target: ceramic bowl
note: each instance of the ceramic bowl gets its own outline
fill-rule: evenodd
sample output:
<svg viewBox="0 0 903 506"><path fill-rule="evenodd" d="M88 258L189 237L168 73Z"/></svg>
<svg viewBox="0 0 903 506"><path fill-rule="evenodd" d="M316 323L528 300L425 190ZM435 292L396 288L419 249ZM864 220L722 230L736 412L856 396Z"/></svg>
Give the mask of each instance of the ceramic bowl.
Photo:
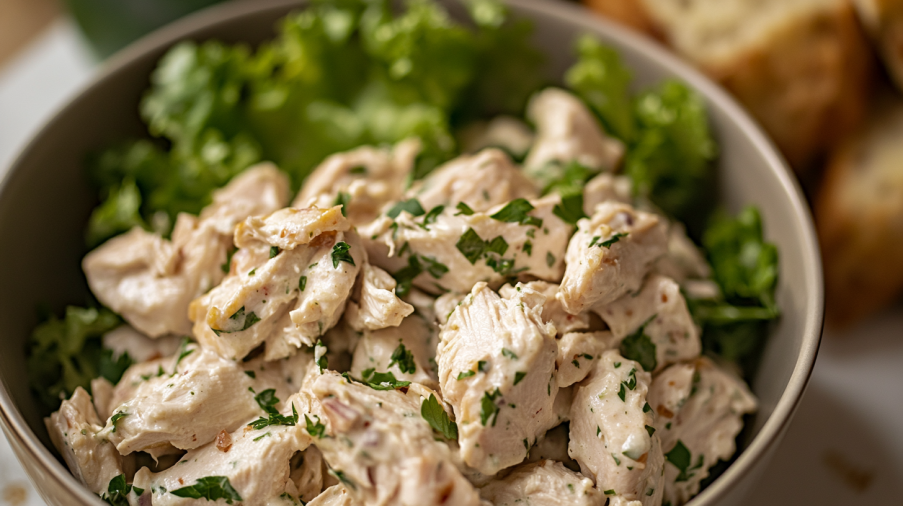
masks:
<svg viewBox="0 0 903 506"><path fill-rule="evenodd" d="M83 237L86 221L96 201L83 176L84 154L122 138L147 135L136 110L156 62L170 46L183 39L258 42L272 37L276 20L304 4L296 0L268 0L221 5L194 15L155 32L111 58L77 97L55 115L21 153L0 185L0 281L0 422L15 452L43 498L52 506L103 504L72 476L53 449L26 379L25 342L36 322L35 307L41 302L60 313L65 305L85 303L88 291L79 263L85 252ZM548 54L550 71L557 77L573 62L573 40L582 33L591 33L618 50L635 75L634 84L640 90L669 77L681 79L703 96L721 152L718 163L720 203L733 212L751 203L760 207L767 239L779 245L781 273L776 298L783 314L768 339L759 370L751 385L762 405L741 438L742 452L730 468L690 503L694 506L736 505L758 478L784 434L804 390L815 360L823 322L823 293L820 258L810 214L798 186L781 157L756 124L723 90L652 42L602 20L574 4L536 0L508 0L514 14L534 20L536 44ZM463 16L461 5L447 1L453 16Z"/></svg>

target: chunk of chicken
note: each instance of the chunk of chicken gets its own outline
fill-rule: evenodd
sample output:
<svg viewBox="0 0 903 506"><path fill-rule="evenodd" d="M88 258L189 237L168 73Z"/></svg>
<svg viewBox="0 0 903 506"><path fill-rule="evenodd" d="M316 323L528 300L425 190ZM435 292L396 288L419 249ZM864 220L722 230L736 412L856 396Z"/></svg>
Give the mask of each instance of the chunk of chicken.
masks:
<svg viewBox="0 0 903 506"><path fill-rule="evenodd" d="M327 477L328 467L320 451L315 446L311 445L301 453L297 454L293 457L290 478L294 491L289 493L292 497L308 503L321 494L326 487L324 484Z"/></svg>
<svg viewBox="0 0 903 506"><path fill-rule="evenodd" d="M124 353L128 353L133 362L142 362L172 355L179 348L182 338L178 336L166 336L155 339L149 338L126 323L104 334L102 340L104 348L112 350L114 358L120 356Z"/></svg>
<svg viewBox="0 0 903 506"><path fill-rule="evenodd" d="M685 300L677 283L663 276L653 275L647 278L639 292L626 295L612 303L592 308L608 325L617 340L627 339L630 346L650 343L655 354L654 360L647 359L643 365L650 372L657 372L670 364L697 357L701 351L701 343L698 330L690 314Z"/></svg>
<svg viewBox="0 0 903 506"><path fill-rule="evenodd" d="M530 202L530 210L523 206L524 214L512 213L524 222L502 220L510 209L509 204L481 213L466 215L447 207L429 223L424 223L427 217L414 217L403 211L394 221L385 215L360 231L363 236L376 238L367 243L368 253L372 262L398 277L413 279L413 285L427 292L450 291L467 294L475 283L481 281L497 284L510 275L527 275L553 282L559 281L563 271L563 255L571 228L552 212L559 199L556 195ZM511 207L522 206L526 201L516 201Z"/></svg>
<svg viewBox="0 0 903 506"><path fill-rule="evenodd" d="M560 301L556 296L559 289L559 285L542 281L531 281L524 285L544 295L546 300L542 307L542 317L544 321L550 322L555 326L558 336L571 332L590 329L589 313L582 313L573 315L565 311ZM500 288L499 292L502 297L511 298L516 288L509 283Z"/></svg>
<svg viewBox="0 0 903 506"><path fill-rule="evenodd" d="M229 492L228 498L247 506L264 505L270 500L281 495L290 479L290 462L292 455L307 448L312 439L302 428L302 424L290 425L272 425L259 429L243 426L230 433L223 431L217 439L185 454L177 464L164 471L154 474L144 467L135 475L133 486L142 489L150 500L147 504L158 506L174 506L206 503L207 499L203 493L208 490L204 485L209 481L215 482L214 491L218 487ZM203 494L198 498L189 494L193 486ZM294 414L290 408L282 415L290 417ZM145 504L143 496L138 503Z"/></svg>
<svg viewBox="0 0 903 506"><path fill-rule="evenodd" d="M511 298L501 298L483 282L476 284L471 293L457 308L441 328L437 359L439 366L439 382L446 400L453 406L459 426L459 440L461 457L464 462L484 474L490 475L523 461L531 445L549 429L560 422L553 407L558 390L555 365L557 351L554 326L543 321L541 314L545 296L519 283Z"/></svg>
<svg viewBox="0 0 903 506"><path fill-rule="evenodd" d="M614 201L629 204L632 202L633 187L632 179L627 176L618 176L607 173L602 173L587 181L584 187L583 194L583 210L589 217L593 214L597 206L606 201Z"/></svg>
<svg viewBox="0 0 903 506"><path fill-rule="evenodd" d="M358 378L366 376L365 371L371 369L377 372L392 372L398 380L417 382L434 389L438 388L435 372L432 367L437 343L431 323L416 313L404 319L400 326L376 331L364 331L354 351L351 368L351 374Z"/></svg>
<svg viewBox="0 0 903 506"><path fill-rule="evenodd" d="M664 460L659 437L654 433L652 412L645 401L652 375L643 371L638 363L624 358L616 350L605 351L595 362L595 366L589 378L576 387L571 410L569 454L579 463L583 474L594 479L598 489L612 492L612 503L626 504L632 501L640 501L643 506L661 505L663 489L661 483Z"/></svg>
<svg viewBox="0 0 903 506"><path fill-rule="evenodd" d="M366 259L366 253L337 206L329 209L283 209L264 217L251 217L236 228L235 243L240 249L233 259L233 269L223 283L191 304L190 316L194 323L194 336L205 346L217 351L221 356L238 360L272 336L281 335L285 342L295 347L310 346L340 318L360 267ZM276 358L271 352L267 358ZM285 354L292 349L286 346Z"/></svg>
<svg viewBox="0 0 903 506"><path fill-rule="evenodd" d="M568 244L566 260L567 266L558 296L566 310L572 314L578 314L592 306L610 303L624 295L639 289L653 262L667 251L667 227L656 215L636 210L626 204L608 201L597 207L592 217L578 221L578 229Z"/></svg>
<svg viewBox="0 0 903 506"><path fill-rule="evenodd" d="M227 251L231 246L231 233L236 223L250 215L271 212L281 207L288 198L287 178L270 165L261 165L244 172L214 194L213 203L202 211L200 219L183 213L177 219L170 241L136 227L129 232L109 240L86 256L82 265L91 290L103 304L119 314L136 329L152 338L170 334L189 334L192 328L188 316L188 306L191 301L219 283L223 277L222 267L227 260Z"/></svg>
<svg viewBox="0 0 903 506"><path fill-rule="evenodd" d="M344 214L353 225L362 225L375 219L385 204L400 199L404 192L405 180L411 172L417 155L421 148L419 139L407 139L395 145L392 150L367 146L360 147L350 151L329 156L308 176L291 207L304 208L313 206L327 208L345 202Z"/></svg>
<svg viewBox="0 0 903 506"><path fill-rule="evenodd" d="M462 201L474 211L483 212L496 206L519 198L532 199L538 197L538 191L534 183L515 166L508 155L499 149L490 148L473 155L464 155L454 159L439 167L420 183L408 192L408 198L416 198L426 212L440 205L453 208Z"/></svg>
<svg viewBox="0 0 903 506"><path fill-rule="evenodd" d="M241 363L223 359L213 352L190 344L177 356L170 359L169 366L160 366L152 377L141 377L138 386L120 383L125 393L114 392L114 401L127 395L127 399L113 409L114 414L106 423L104 434L122 455L126 455L136 451L151 451L171 445L182 450L196 448L214 439L221 430L233 431L250 418L263 414L254 394L273 388L275 396L282 395L285 399L290 392L297 389L310 359L304 355L285 361L266 364L260 360ZM124 381L132 381L136 374L127 371Z"/></svg>
<svg viewBox="0 0 903 506"><path fill-rule="evenodd" d="M534 139L533 131L522 119L511 116L499 115L487 121L476 121L469 124L460 132L459 137L462 153L474 153L489 148L498 148L504 150L516 159L524 159Z"/></svg>
<svg viewBox="0 0 903 506"><path fill-rule="evenodd" d="M350 383L336 373L327 372L313 381L312 392L320 402L329 427L329 437L317 439L316 443L336 475L353 497L367 505L479 505L478 493L455 467L449 446L437 440L432 428L420 415L421 403L437 393L415 383L402 390L377 390L355 382Z"/></svg>
<svg viewBox="0 0 903 506"><path fill-rule="evenodd" d="M504 478L495 480L479 490L482 498L488 500L495 506L517 506L524 504L539 506L603 506L606 502L606 497L594 487L592 480L566 468L562 463L549 460L544 460L539 462L521 465Z"/></svg>
<svg viewBox="0 0 903 506"><path fill-rule="evenodd" d="M745 383L736 376L703 356L692 362L676 364L662 371L652 383L648 394L649 403L657 415L655 422L656 434L660 436L665 453L673 457L665 466L664 500L676 506L685 503L699 492L700 482L709 475L708 469L720 460L728 461L736 451L735 440L743 425L742 416L757 410L757 401ZM673 463L685 455L688 466L681 470Z"/></svg>
<svg viewBox="0 0 903 506"><path fill-rule="evenodd" d="M608 331L599 331L595 332L570 332L562 336L558 341L558 354L556 362L558 370L558 383L560 387L564 388L583 380L592 370L594 366L594 360L600 358L602 352L616 348L620 340L616 338Z"/></svg>
<svg viewBox="0 0 903 506"><path fill-rule="evenodd" d="M52 442L63 458L73 475L95 494L100 494L107 491L110 480L123 473L120 457L115 448L100 432L103 428L92 404L90 395L81 387L77 387L70 399L62 402L60 409L44 420Z"/></svg>
<svg viewBox="0 0 903 506"><path fill-rule="evenodd" d="M612 170L618 165L624 153L624 147L620 142L605 135L596 119L579 98L561 89L549 88L534 95L527 106L527 117L537 128L535 141L524 163L526 170L532 174L545 169L552 163L565 164L574 161L588 168L596 170Z"/></svg>
<svg viewBox="0 0 903 506"><path fill-rule="evenodd" d="M354 499L354 498L343 485L337 484L325 490L313 500L307 503L307 506L362 506L362 503Z"/></svg>
<svg viewBox="0 0 903 506"><path fill-rule="evenodd" d="M362 269L362 273L351 300L347 306L345 316L351 327L358 331L366 330L377 330L400 325L403 319L413 313L414 307L398 298L395 293L396 282L386 271L366 263Z"/></svg>
<svg viewBox="0 0 903 506"><path fill-rule="evenodd" d="M686 234L686 230L683 224L674 222L669 226L667 253L657 261L654 269L657 273L671 278L681 284L688 279L705 279L711 277L711 269L701 251Z"/></svg>
<svg viewBox="0 0 903 506"><path fill-rule="evenodd" d="M448 292L436 298L433 305L435 319L440 325L445 323L455 309L464 299L467 295L454 292ZM506 287L511 285L506 285L502 288Z"/></svg>

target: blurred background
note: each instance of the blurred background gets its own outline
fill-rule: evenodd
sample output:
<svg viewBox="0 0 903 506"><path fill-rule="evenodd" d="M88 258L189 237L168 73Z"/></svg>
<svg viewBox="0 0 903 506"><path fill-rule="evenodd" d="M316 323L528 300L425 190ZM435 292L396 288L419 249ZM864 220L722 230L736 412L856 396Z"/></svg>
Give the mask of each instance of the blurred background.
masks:
<svg viewBox="0 0 903 506"><path fill-rule="evenodd" d="M903 338L903 108L903 0L583 0L598 15L642 33L680 55L730 91L770 135L800 179L815 216L824 255L828 325L810 387L774 463L748 504L902 504L903 464ZM0 175L4 174L19 149L53 113L88 82L106 57L155 28L221 0L0 0ZM7 446L0 437L0 505L43 505Z"/></svg>

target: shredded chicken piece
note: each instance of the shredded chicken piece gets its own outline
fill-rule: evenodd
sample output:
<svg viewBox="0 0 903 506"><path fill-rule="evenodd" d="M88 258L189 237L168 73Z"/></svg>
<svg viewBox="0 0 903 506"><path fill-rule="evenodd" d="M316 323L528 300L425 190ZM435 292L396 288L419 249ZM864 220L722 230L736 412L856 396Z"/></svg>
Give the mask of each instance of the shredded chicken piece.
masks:
<svg viewBox="0 0 903 506"><path fill-rule="evenodd" d="M358 331L366 330L377 330L400 325L403 319L414 312L414 307L398 298L395 293L397 283L387 272L369 264L364 264L360 278L353 295L347 306L345 316L352 328Z"/></svg>
<svg viewBox="0 0 903 506"><path fill-rule="evenodd" d="M377 372L392 372L398 380L417 382L434 389L438 388L437 373L434 369L437 340L432 324L419 315L415 314L404 319L400 326L376 331L364 331L354 351L351 368L352 375L361 378L368 369Z"/></svg>
<svg viewBox="0 0 903 506"><path fill-rule="evenodd" d="M92 404L90 395L81 387L77 387L71 398L62 402L60 409L44 420L52 442L63 458L73 475L95 494L100 494L107 491L110 480L123 473L121 459L114 446L109 443L102 433L103 428Z"/></svg>
<svg viewBox="0 0 903 506"><path fill-rule="evenodd" d="M654 261L665 253L667 245L667 227L656 215L636 210L626 204L608 201L597 207L592 217L578 221L578 229L568 244L566 261L567 267L560 287L558 296L566 310L572 314L578 314L595 305L607 304L638 289Z"/></svg>
<svg viewBox="0 0 903 506"><path fill-rule="evenodd" d="M284 399L299 387L311 359L305 354L285 361L266 363L260 360L239 363L219 357L216 353L190 344L179 354L158 365L156 370L140 364L129 370L114 391L113 402L124 400L115 406L103 432L121 454L126 455L136 451L166 450L170 445L180 449L197 448L213 440L221 430L232 432L250 418L264 415L254 395L272 388L277 398ZM148 375L138 375L141 370L148 370Z"/></svg>
<svg viewBox="0 0 903 506"><path fill-rule="evenodd" d="M188 307L192 300L219 284L224 275L222 266L227 262L227 251L231 246L232 229L240 221L251 215L271 212L283 205L288 198L288 180L269 163L249 169L235 178L224 188L214 193L213 203L202 212L199 218L184 214L178 216L170 241L138 228L108 241L87 255L82 265L91 290L103 304L119 314L136 329L152 338L170 334L189 334L192 328L188 316Z"/></svg>
<svg viewBox="0 0 903 506"><path fill-rule="evenodd" d="M558 342L558 354L556 362L558 370L558 385L563 388L582 381L594 369L594 361L600 358L602 352L616 348L619 341L608 331L598 331L596 332L570 332L562 336Z"/></svg>
<svg viewBox="0 0 903 506"><path fill-rule="evenodd" d="M487 475L517 464L525 458L530 446L549 429L560 422L553 407L558 391L555 363L557 352L554 326L544 323L540 315L545 296L521 284L516 285L512 298L501 298L484 283L477 283L472 291L451 315L441 329L437 360L439 367L439 381L443 394L454 409L459 425L459 441L462 460L468 465Z"/></svg>
<svg viewBox="0 0 903 506"><path fill-rule="evenodd" d="M664 500L676 506L683 504L699 492L700 484L709 474L709 468L720 460L729 460L736 450L735 441L743 426L743 416L757 410L757 401L744 382L733 373L719 366L706 357L700 357L691 362L676 364L662 371L653 381L648 394L649 403L656 415L655 422L656 434L660 436L665 454L672 452L676 455L686 449L689 455L689 466L681 471L671 462L665 464L664 477Z"/></svg>
<svg viewBox="0 0 903 506"><path fill-rule="evenodd" d="M590 329L589 313L585 312L575 315L568 313L556 296L559 289L559 285L542 281L531 281L524 285L544 295L546 300L542 307L542 317L544 321L550 322L554 325L559 336L572 332ZM516 289L509 283L500 288L499 292L502 297L510 298Z"/></svg>
<svg viewBox="0 0 903 506"><path fill-rule="evenodd" d="M416 157L421 148L419 139L412 138L399 142L392 150L365 146L327 157L307 178L292 206L298 208L318 207L327 208L341 203L345 205L344 214L353 225L362 225L375 219L384 205L402 197L406 179L412 171Z"/></svg>
<svg viewBox="0 0 903 506"><path fill-rule="evenodd" d="M362 506L362 503L354 499L354 498L343 485L337 484L327 489L313 500L307 503L307 506Z"/></svg>
<svg viewBox="0 0 903 506"><path fill-rule="evenodd" d="M479 505L479 497L477 492L455 467L449 447L436 439L433 429L420 415L421 403L432 396L442 399L436 392L415 383L401 390L377 390L355 382L350 382L336 373L328 372L314 380L311 391L320 402L329 426L329 436L315 441L335 474L353 497L367 505Z"/></svg>
<svg viewBox="0 0 903 506"><path fill-rule="evenodd" d="M522 504L528 504L536 506L604 506L607 497L594 487L592 480L566 468L562 463L549 460L544 460L539 462L521 465L504 478L495 480L480 489L481 498L488 500L495 506L518 506Z"/></svg>
<svg viewBox="0 0 903 506"><path fill-rule="evenodd" d="M272 359L292 353L292 347L310 346L340 319L360 267L366 260L366 252L337 205L329 209L283 209L264 217L251 217L235 229L235 244L249 257L254 257L256 261L239 257L235 270L217 287L191 304L190 316L194 323L194 335L203 345L214 349L223 357L241 359L266 340L278 335L287 343L278 353L268 353L267 358Z"/></svg>
<svg viewBox="0 0 903 506"><path fill-rule="evenodd" d="M575 161L588 168L598 170L612 170L619 164L624 152L624 147L620 142L605 135L596 119L579 98L566 91L556 88L549 88L532 96L527 108L527 116L537 129L535 141L524 163L525 168L530 175L546 169L550 163L566 164Z"/></svg>
<svg viewBox="0 0 903 506"><path fill-rule="evenodd" d="M552 195L529 203L533 210L523 213L523 223L491 217L504 209L507 205L498 206L483 213L463 214L449 206L425 224L426 216L415 217L403 210L395 220L384 215L360 231L362 236L374 238L366 243L370 261L391 273L397 278L410 276L414 286L431 293L446 291L468 293L475 283L483 280L497 285L510 276L530 276L552 282L560 281L564 267L564 252L571 227L552 212L560 200L558 196Z"/></svg>
<svg viewBox="0 0 903 506"><path fill-rule="evenodd" d="M462 201L474 211L483 212L496 206L520 198L533 199L538 197L538 191L535 184L514 165L509 156L499 149L490 148L473 155L467 155L456 158L439 167L424 180L408 192L407 198L416 198L426 212L440 205L453 208Z"/></svg>
<svg viewBox="0 0 903 506"><path fill-rule="evenodd" d="M271 425L257 430L244 424L230 434L231 446L226 452L219 448L214 441L185 454L175 466L154 475L148 468L143 468L135 475L133 486L142 489L153 505L174 506L200 503L195 498L179 496L176 492L196 485L200 479L225 477L243 505L264 505L270 500L283 494L290 479L290 462L292 455L307 448L311 442L311 437L305 433L300 424L292 425ZM283 415L289 416L293 415L290 407Z"/></svg>
<svg viewBox="0 0 903 506"><path fill-rule="evenodd" d="M627 176L618 176L608 173L602 173L587 181L584 187L583 194L583 209L586 214L591 216L599 204L608 201L613 201L627 204L631 204L633 192L633 184L631 178Z"/></svg>
<svg viewBox="0 0 903 506"><path fill-rule="evenodd" d="M639 500L643 506L661 505L662 492L662 467L664 463L660 440L653 427L653 415L645 400L652 375L643 371L638 363L624 358L615 350L605 351L597 360L589 378L576 387L571 408L569 454L579 463L583 474L594 479L597 489L611 492L612 502L618 501L623 504Z"/></svg>

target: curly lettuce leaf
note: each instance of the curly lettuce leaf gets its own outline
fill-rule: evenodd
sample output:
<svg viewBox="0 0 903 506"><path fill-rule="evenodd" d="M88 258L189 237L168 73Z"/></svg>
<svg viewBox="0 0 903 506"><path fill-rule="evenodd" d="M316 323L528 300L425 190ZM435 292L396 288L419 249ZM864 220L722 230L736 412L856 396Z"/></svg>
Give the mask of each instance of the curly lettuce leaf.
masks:
<svg viewBox="0 0 903 506"><path fill-rule="evenodd" d="M755 207L749 206L733 217L723 211L716 213L711 220L703 236L703 244L716 281L721 291L721 297L713 300L698 300L688 299L688 305L694 317L704 328L702 336L704 349L738 363L748 373L754 370L756 360L767 333L769 321L778 317L779 313L774 297L779 269L777 247L763 239L760 213Z"/></svg>
<svg viewBox="0 0 903 506"><path fill-rule="evenodd" d="M126 353L118 357L113 357L112 351L103 349L101 345L101 336L122 323L119 317L107 309L83 308L68 306L62 319L52 316L35 328L29 341L27 364L30 385L37 397L48 411L57 408L61 397L69 397L78 386L90 390L90 381L100 375L114 383L118 382L126 368L131 365L131 360Z"/></svg>
<svg viewBox="0 0 903 506"><path fill-rule="evenodd" d="M604 45L590 35L584 35L576 42L577 62L565 73L565 82L596 114L604 126L606 131L629 144L634 140L636 133L636 124L629 87L632 77L630 71L622 64L618 51Z"/></svg>
<svg viewBox="0 0 903 506"><path fill-rule="evenodd" d="M710 192L714 173L713 161L717 152L716 145L711 136L703 100L685 85L677 81L669 80L642 94L636 99L634 109L638 130L635 143L629 149L625 162L625 173L633 178L635 191L646 197L668 214L686 223L691 232L697 230L708 211L708 204L711 200L704 197Z"/></svg>

